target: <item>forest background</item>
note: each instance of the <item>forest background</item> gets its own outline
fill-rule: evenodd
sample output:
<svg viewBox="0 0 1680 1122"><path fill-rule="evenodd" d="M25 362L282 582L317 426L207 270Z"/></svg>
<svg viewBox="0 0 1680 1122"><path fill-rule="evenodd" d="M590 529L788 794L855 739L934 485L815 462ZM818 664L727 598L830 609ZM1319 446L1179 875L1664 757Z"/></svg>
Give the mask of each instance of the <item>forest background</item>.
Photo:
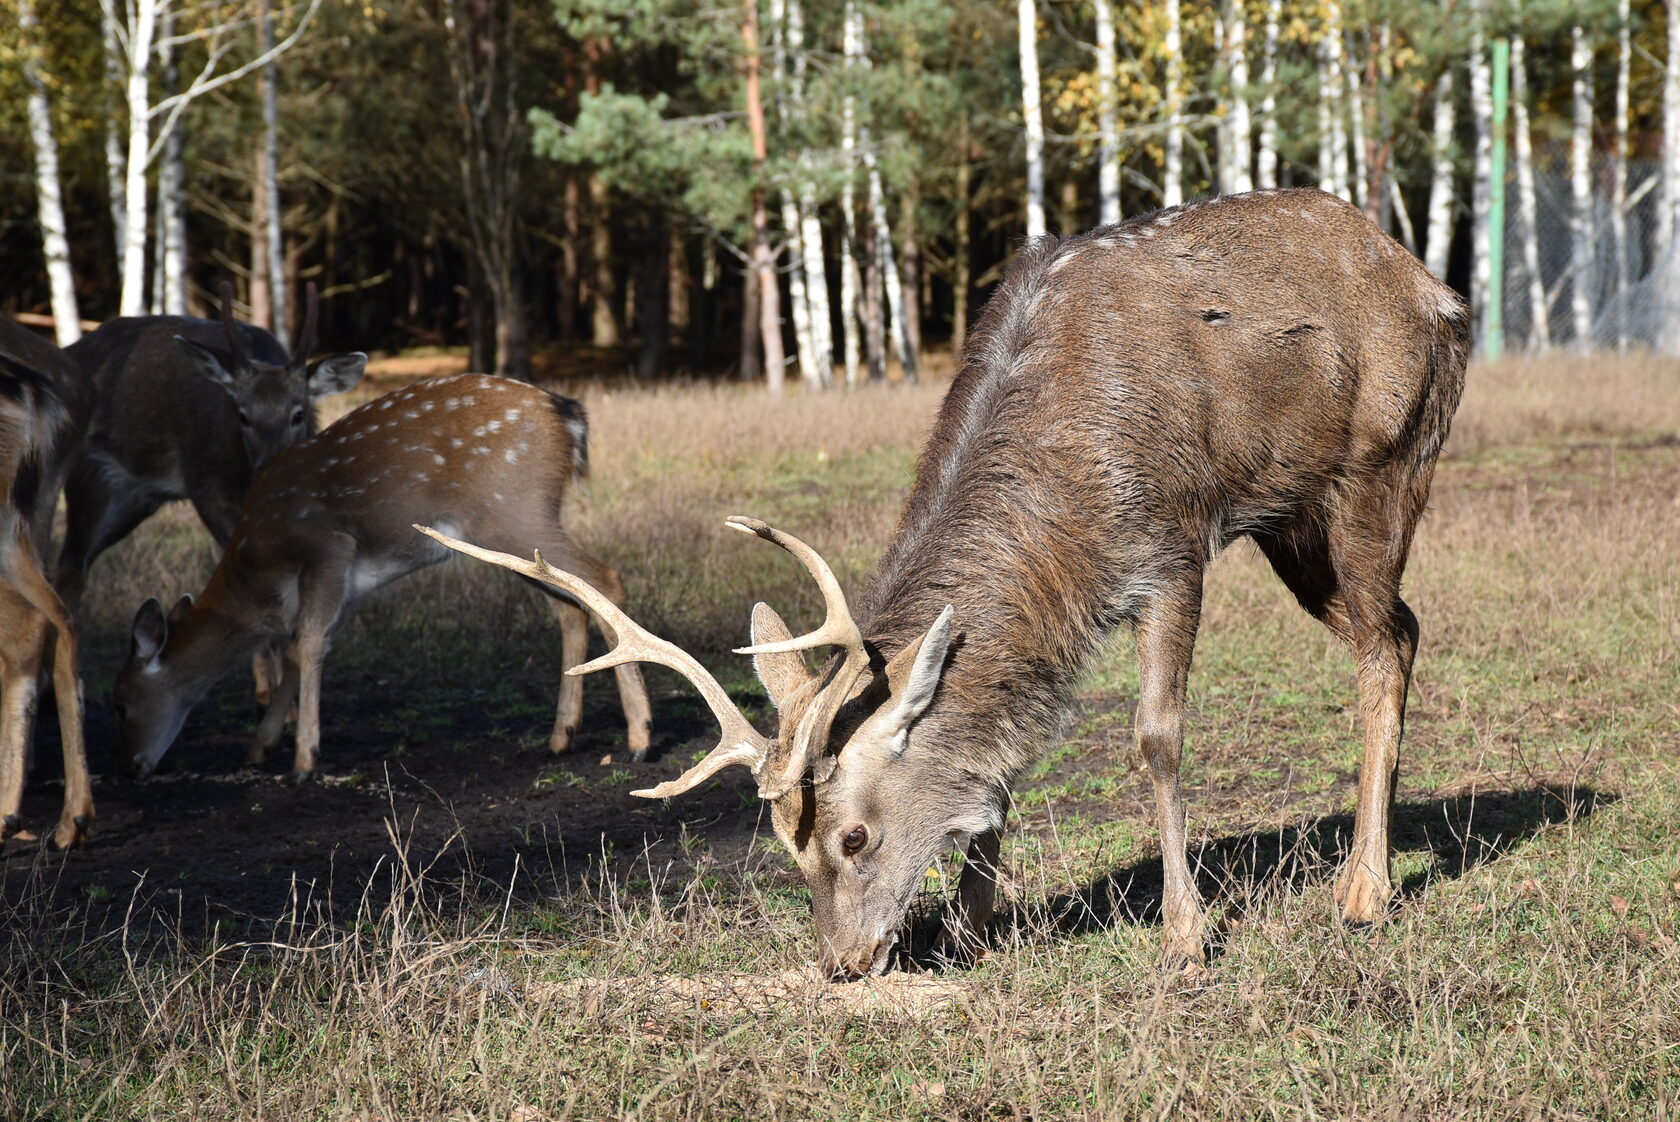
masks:
<svg viewBox="0 0 1680 1122"><path fill-rule="evenodd" d="M925 0L808 5L804 0L555 0L0 0L0 311L56 326L61 340L108 316L153 311L205 313L221 280L234 279L242 313L285 336L298 323L305 283L321 289L324 344L378 351L467 346L472 367L525 377L559 352L600 373L731 375L817 387L916 374L925 347L961 344L965 325L1029 234L1076 231L1202 195L1315 183L1358 204L1471 299L1485 348L1491 301L1509 347L1676 347L1668 277L1680 188L1680 26L1663 2L1622 0L1227 0L1212 4L1051 0L951 5Z"/></svg>

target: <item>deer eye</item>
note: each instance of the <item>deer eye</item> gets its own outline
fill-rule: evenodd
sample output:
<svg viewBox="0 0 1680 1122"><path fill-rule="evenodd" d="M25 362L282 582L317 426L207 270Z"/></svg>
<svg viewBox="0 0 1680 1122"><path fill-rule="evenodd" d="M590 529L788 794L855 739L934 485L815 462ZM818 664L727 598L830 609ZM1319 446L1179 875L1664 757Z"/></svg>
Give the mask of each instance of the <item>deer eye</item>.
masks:
<svg viewBox="0 0 1680 1122"><path fill-rule="evenodd" d="M868 830L862 825L856 825L845 834L842 839L842 849L848 855L856 855L868 842Z"/></svg>
<svg viewBox="0 0 1680 1122"><path fill-rule="evenodd" d="M238 420L242 427L250 427L251 423L249 415L245 410L241 409L238 413Z"/></svg>
<svg viewBox="0 0 1680 1122"><path fill-rule="evenodd" d="M295 409L291 419L291 424L295 427L301 427L305 422L305 411L301 406Z"/></svg>

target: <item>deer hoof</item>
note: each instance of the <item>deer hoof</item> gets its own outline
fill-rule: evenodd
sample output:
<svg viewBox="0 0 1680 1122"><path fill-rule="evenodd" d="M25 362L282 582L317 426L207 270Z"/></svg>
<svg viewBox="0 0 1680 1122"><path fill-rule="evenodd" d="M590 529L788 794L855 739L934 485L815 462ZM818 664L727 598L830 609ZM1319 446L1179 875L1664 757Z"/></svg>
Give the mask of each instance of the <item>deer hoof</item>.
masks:
<svg viewBox="0 0 1680 1122"><path fill-rule="evenodd" d="M21 832L21 820L18 815L12 814L0 819L0 843Z"/></svg>
<svg viewBox="0 0 1680 1122"><path fill-rule="evenodd" d="M281 779L282 785L289 787L301 787L309 783L316 778L317 774L314 770L293 770Z"/></svg>
<svg viewBox="0 0 1680 1122"><path fill-rule="evenodd" d="M567 725L557 730L550 738L549 747L550 752L557 755L569 751L574 736L577 730L575 726Z"/></svg>
<svg viewBox="0 0 1680 1122"><path fill-rule="evenodd" d="M85 844L89 835L90 813L76 816L66 821L61 821L55 830L51 840L52 847L59 850L66 850Z"/></svg>
<svg viewBox="0 0 1680 1122"><path fill-rule="evenodd" d="M1344 922L1354 925L1371 925L1382 922L1393 894L1391 885L1386 875L1379 877L1361 864L1352 861L1338 880L1334 894Z"/></svg>

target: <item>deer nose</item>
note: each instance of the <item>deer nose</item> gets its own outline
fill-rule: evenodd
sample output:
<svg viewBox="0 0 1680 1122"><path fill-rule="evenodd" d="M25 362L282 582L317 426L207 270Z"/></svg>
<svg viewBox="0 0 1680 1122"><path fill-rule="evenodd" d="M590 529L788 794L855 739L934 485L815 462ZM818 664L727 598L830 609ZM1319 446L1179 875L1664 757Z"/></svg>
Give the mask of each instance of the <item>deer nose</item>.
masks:
<svg viewBox="0 0 1680 1122"><path fill-rule="evenodd" d="M820 959L823 972L831 981L854 981L867 976L884 973L899 936L894 932L878 939L861 942L854 947L841 950L824 946Z"/></svg>

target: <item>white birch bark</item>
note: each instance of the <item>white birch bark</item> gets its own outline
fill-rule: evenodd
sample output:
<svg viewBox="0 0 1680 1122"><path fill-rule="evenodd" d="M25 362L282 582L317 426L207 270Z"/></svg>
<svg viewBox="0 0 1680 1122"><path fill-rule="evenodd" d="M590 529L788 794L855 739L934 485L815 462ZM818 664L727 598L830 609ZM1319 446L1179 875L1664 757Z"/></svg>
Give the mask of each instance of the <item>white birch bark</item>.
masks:
<svg viewBox="0 0 1680 1122"><path fill-rule="evenodd" d="M1166 113L1166 127L1161 188L1163 207L1176 206L1183 202L1183 142L1182 119L1183 95L1183 68L1179 0L1165 0L1165 28L1163 38L1163 50L1165 65L1165 85L1164 106Z"/></svg>
<svg viewBox="0 0 1680 1122"><path fill-rule="evenodd" d="M1365 128L1368 97L1372 95L1366 88L1359 57L1354 48L1356 42L1351 34L1344 32L1343 67L1343 88L1348 95L1346 100L1350 122L1349 143L1352 165L1346 198L1363 208L1367 205L1368 164Z"/></svg>
<svg viewBox="0 0 1680 1122"><path fill-rule="evenodd" d="M1613 148L1610 219L1612 242L1612 299L1615 307L1614 332L1616 349L1625 351L1628 344L1628 310L1625 299L1628 280L1628 247L1626 206L1628 179L1628 128L1630 109L1631 31L1631 6L1629 0L1618 0L1618 59L1615 92L1615 117L1612 128Z"/></svg>
<svg viewBox="0 0 1680 1122"><path fill-rule="evenodd" d="M885 204L883 184L873 151L866 143L865 150L871 218L873 230L872 240L876 252L879 270L884 282L890 321L889 337L906 377L914 378L916 359L909 351L906 326L906 303L901 276L896 265Z"/></svg>
<svg viewBox="0 0 1680 1122"><path fill-rule="evenodd" d="M801 380L812 388L820 387L820 376L815 351L805 275L805 257L802 244L804 224L793 192L785 187L777 192L783 229L788 242L789 258L788 274L790 313L794 328L797 361ZM775 117L785 131L789 121L789 102L792 96L789 80L788 56L791 36L787 7L785 0L770 0L772 88Z"/></svg>
<svg viewBox="0 0 1680 1122"><path fill-rule="evenodd" d="M1486 294L1491 278L1491 260L1487 251L1491 204L1492 113L1491 71L1482 30L1483 6L1475 2L1472 6L1473 27L1469 60L1471 105L1476 137L1473 160L1471 304L1477 351L1482 345Z"/></svg>
<svg viewBox="0 0 1680 1122"><path fill-rule="evenodd" d="M1262 189L1275 188L1278 184L1278 162L1276 110L1277 55L1283 0L1267 0L1260 80L1262 98L1259 108L1260 122L1256 159L1256 183Z"/></svg>
<svg viewBox="0 0 1680 1122"><path fill-rule="evenodd" d="M105 115L105 159L110 212L112 217L115 256L120 262L126 240L126 169L119 93L123 89L124 59L119 26L113 6L104 5L101 18L105 87L104 105Z"/></svg>
<svg viewBox="0 0 1680 1122"><path fill-rule="evenodd" d="M823 236L814 182L808 176L801 181L799 202L800 228L798 243L803 262L805 296L809 314L809 327L815 368L813 375L819 388L829 388L833 378L833 344ZM788 45L793 73L790 95L795 116L803 116L807 64L803 44L803 12L800 0L788 0ZM801 170L809 170L810 152L800 152Z"/></svg>
<svg viewBox="0 0 1680 1122"><path fill-rule="evenodd" d="M1321 189L1345 199L1349 198L1347 137L1344 116L1346 111L1343 66L1342 26L1339 0L1329 0L1325 7L1324 21L1319 46L1319 74L1320 82L1318 110L1319 132L1319 176Z"/></svg>
<svg viewBox="0 0 1680 1122"><path fill-rule="evenodd" d="M1593 245L1591 179L1590 163L1593 119L1592 49L1584 27L1577 25L1571 29L1571 51L1573 122L1570 150L1571 184L1570 238L1571 246L1571 325L1575 350L1585 352L1591 345L1592 315L1591 288L1593 277Z"/></svg>
<svg viewBox="0 0 1680 1122"><path fill-rule="evenodd" d="M843 220L841 254L842 261L841 292L845 380L848 387L856 385L859 377L861 342L861 328L858 305L862 295L861 278L856 256L858 245L856 222L855 184L857 165L857 111L855 90L849 86L843 100L841 145L845 172L841 196ZM848 73L854 72L862 55L862 22L855 0L846 0L843 29L843 66Z"/></svg>
<svg viewBox="0 0 1680 1122"><path fill-rule="evenodd" d="M38 25L32 0L19 0L17 19L24 40L22 69L27 89L27 112L34 156L38 214L57 342L66 347L80 337L79 315L70 260L62 198L57 146L52 127L50 106L40 68Z"/></svg>
<svg viewBox="0 0 1680 1122"><path fill-rule="evenodd" d="M1431 133L1432 141L1432 170L1425 243L1425 266L1437 277L1445 280L1449 264L1455 203L1453 145L1455 110L1453 95L1453 73L1449 66L1435 83Z"/></svg>
<svg viewBox="0 0 1680 1122"><path fill-rule="evenodd" d="M272 58L261 68L260 81L264 126L264 155L263 173L267 180L265 196L267 215L265 224L266 254L273 333L284 347L290 347L291 332L284 264L282 209L278 170L277 66ZM274 45L273 15L267 0L260 0L258 25L259 53L272 56Z"/></svg>
<svg viewBox="0 0 1680 1122"><path fill-rule="evenodd" d="M1228 183L1224 187L1231 192L1245 192L1253 189L1253 179L1250 172L1252 139L1251 119L1248 95L1249 78L1247 52L1246 19L1243 0L1233 0L1225 19L1230 89L1229 109L1226 119Z"/></svg>
<svg viewBox="0 0 1680 1122"><path fill-rule="evenodd" d="M1539 351L1549 346L1551 337L1549 312L1539 254L1538 212L1534 173L1534 162L1528 106L1527 73L1524 42L1521 36L1513 36L1511 43L1511 103L1513 136L1512 157L1517 185L1517 207L1526 295L1529 306L1529 350Z"/></svg>
<svg viewBox="0 0 1680 1122"><path fill-rule="evenodd" d="M158 181L158 224L161 249L159 256L159 282L154 293L154 300L164 314L185 315L187 276L185 209L183 205L185 185L183 139L179 129L172 129L167 136L162 153ZM173 38L176 20L175 12L165 11L161 26L163 41L160 56L163 66L163 86L166 97L179 92L179 69L175 58Z"/></svg>
<svg viewBox="0 0 1680 1122"><path fill-rule="evenodd" d="M148 78L159 0L132 0L125 44L126 71L125 86L128 126L128 140L125 167L124 192L125 225L121 260L119 314L127 317L144 313L145 267L148 223L146 192L151 108Z"/></svg>
<svg viewBox="0 0 1680 1122"><path fill-rule="evenodd" d="M1120 164L1117 113L1117 62L1114 17L1109 0L1094 0L1096 21L1096 52L1098 91L1099 146L1099 222L1105 225L1119 222L1121 217L1120 192Z"/></svg>
<svg viewBox="0 0 1680 1122"><path fill-rule="evenodd" d="M1044 138L1037 49L1035 0L1017 0L1019 54L1026 146L1026 225L1028 238L1038 238L1046 233L1043 154Z"/></svg>

